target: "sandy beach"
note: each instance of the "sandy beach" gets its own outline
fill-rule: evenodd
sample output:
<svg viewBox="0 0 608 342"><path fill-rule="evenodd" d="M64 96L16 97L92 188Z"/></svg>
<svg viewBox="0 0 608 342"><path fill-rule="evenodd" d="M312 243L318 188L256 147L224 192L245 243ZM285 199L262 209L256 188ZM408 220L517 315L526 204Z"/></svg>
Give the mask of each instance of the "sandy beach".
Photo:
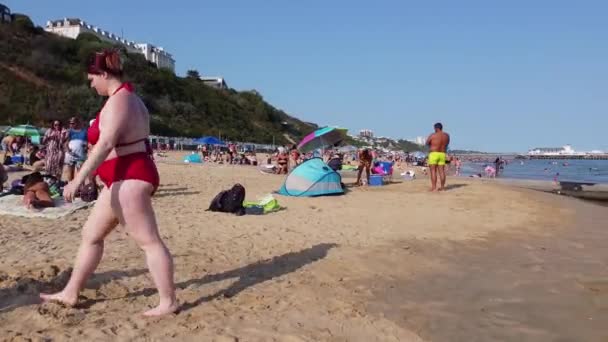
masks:
<svg viewBox="0 0 608 342"><path fill-rule="evenodd" d="M565 197L464 178L448 178L448 192L428 193L428 180L401 181L381 187L350 187L347 195L336 197L302 198L276 196L284 210L261 216L235 216L231 214L204 212L214 195L238 182L245 186L250 201L277 190L285 177L263 174L253 167L221 165L187 165L179 163L179 154L158 162L162 185L153 200L161 232L174 257L180 311L171 317L146 319L139 314L156 303L157 297L141 251L120 227L107 238L102 262L74 308L35 303L39 291L59 290L68 278L80 239L80 230L91 209L82 209L62 219L21 218L0 215L0 339L14 341L36 340L285 341L602 341L608 338L608 264L606 208ZM344 178L346 184L354 182L354 172Z"/></svg>

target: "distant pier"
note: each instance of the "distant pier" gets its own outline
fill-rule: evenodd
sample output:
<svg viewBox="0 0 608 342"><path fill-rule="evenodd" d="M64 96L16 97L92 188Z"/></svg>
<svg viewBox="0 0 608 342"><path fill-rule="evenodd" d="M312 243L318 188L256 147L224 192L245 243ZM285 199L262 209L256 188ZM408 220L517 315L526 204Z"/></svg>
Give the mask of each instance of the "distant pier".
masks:
<svg viewBox="0 0 608 342"><path fill-rule="evenodd" d="M608 160L608 154L590 154L586 155L520 155L516 156L516 159L538 159L549 160L553 159L558 160Z"/></svg>

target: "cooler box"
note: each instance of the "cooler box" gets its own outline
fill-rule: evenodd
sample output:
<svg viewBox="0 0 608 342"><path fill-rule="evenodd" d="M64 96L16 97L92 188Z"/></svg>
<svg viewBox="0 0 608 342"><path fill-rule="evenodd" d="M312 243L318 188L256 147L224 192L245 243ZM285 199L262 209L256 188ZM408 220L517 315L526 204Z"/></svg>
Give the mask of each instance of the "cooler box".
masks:
<svg viewBox="0 0 608 342"><path fill-rule="evenodd" d="M382 186L383 184L383 176L381 175L370 175L369 185L372 186Z"/></svg>
<svg viewBox="0 0 608 342"><path fill-rule="evenodd" d="M391 162L380 162L380 164L384 171L386 175L388 175L392 174L393 163Z"/></svg>

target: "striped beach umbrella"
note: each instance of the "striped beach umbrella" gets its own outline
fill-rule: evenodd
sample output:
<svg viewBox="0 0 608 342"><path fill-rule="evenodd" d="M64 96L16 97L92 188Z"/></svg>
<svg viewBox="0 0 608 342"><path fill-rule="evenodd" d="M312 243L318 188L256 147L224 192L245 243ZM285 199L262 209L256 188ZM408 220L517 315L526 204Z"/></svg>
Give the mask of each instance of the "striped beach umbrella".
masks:
<svg viewBox="0 0 608 342"><path fill-rule="evenodd" d="M23 125L15 126L10 128L6 131L5 132L6 135L21 136L31 137L36 136L40 136L41 134L40 130L36 127L31 125Z"/></svg>
<svg viewBox="0 0 608 342"><path fill-rule="evenodd" d="M339 129L332 127L324 127L313 132L304 137L297 147L301 152L306 152L317 149L336 145L341 142L344 138L345 133L343 129Z"/></svg>

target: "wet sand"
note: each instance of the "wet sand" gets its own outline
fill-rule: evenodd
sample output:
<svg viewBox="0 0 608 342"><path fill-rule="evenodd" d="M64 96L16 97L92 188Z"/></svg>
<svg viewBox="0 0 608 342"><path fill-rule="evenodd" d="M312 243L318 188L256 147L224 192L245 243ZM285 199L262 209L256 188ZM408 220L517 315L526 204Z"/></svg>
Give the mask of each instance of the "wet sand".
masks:
<svg viewBox="0 0 608 342"><path fill-rule="evenodd" d="M247 199L254 199L279 188L284 177L262 174L253 167L173 164L159 161L162 186L153 199L162 235L174 255L180 313L161 319L145 319L138 314L156 303L157 298L141 252L120 227L107 238L105 258L82 294L77 308L65 308L55 304L34 304L37 292L60 289L68 277L88 209L59 220L0 217L0 336L6 340L42 339L69 340L350 341L418 341L557 340L600 341L605 337L608 272L606 255L605 208L559 196L463 179L450 178L450 190L440 194L429 193L426 178L379 187L352 187L344 197L294 198L276 196L286 209L269 215L240 217L204 211L215 194L239 181L247 190ZM344 182L354 182L354 174L349 173Z"/></svg>
<svg viewBox="0 0 608 342"><path fill-rule="evenodd" d="M396 323L413 331L426 340L435 341L608 341L608 251L606 247L608 232L603 222L608 222L606 208L572 200L568 205L576 209L578 218L574 223L556 226L547 226L536 232L514 230L507 232L492 233L482 240L465 242L425 241L404 241L395 245L395 257L414 264L421 258L425 266L406 276L393 272L369 281L376 285L369 302L369 308ZM408 246L405 250L397 246Z"/></svg>

